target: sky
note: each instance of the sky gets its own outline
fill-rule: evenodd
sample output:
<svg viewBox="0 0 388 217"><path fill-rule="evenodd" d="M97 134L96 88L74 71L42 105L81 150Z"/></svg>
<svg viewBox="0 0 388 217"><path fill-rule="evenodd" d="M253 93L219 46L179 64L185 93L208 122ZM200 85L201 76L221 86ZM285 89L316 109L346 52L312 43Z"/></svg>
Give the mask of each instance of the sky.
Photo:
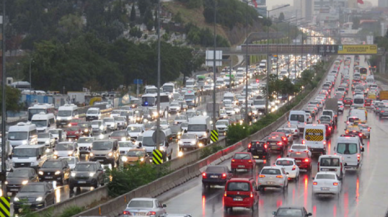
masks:
<svg viewBox="0 0 388 217"><path fill-rule="evenodd" d="M293 5L293 0L266 0L267 6L270 8L272 8L272 6L282 4L288 4ZM377 6L377 4L378 0L365 0L363 1L368 1L372 3L373 6ZM355 1L357 0L353 0Z"/></svg>

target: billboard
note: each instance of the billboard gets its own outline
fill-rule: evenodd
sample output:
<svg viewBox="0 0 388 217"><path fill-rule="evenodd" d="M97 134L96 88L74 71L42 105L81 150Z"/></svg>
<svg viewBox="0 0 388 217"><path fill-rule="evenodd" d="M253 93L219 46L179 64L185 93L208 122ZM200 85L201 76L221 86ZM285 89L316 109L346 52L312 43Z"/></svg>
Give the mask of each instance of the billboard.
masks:
<svg viewBox="0 0 388 217"><path fill-rule="evenodd" d="M361 55L366 54L377 54L377 45L339 45L338 48L338 54L357 54Z"/></svg>

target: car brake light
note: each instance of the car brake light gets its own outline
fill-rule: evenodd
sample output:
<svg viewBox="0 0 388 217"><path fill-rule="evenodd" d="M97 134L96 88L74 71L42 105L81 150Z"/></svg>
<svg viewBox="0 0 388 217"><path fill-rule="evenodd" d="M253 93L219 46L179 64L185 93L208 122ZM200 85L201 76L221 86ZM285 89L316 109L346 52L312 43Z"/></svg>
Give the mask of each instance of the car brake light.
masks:
<svg viewBox="0 0 388 217"><path fill-rule="evenodd" d="M289 150L289 152L294 152L294 150Z"/></svg>
<svg viewBox="0 0 388 217"><path fill-rule="evenodd" d="M305 140L302 140L302 144L305 144Z"/></svg>
<svg viewBox="0 0 388 217"><path fill-rule="evenodd" d="M232 158L231 162L235 162L234 158L233 160Z"/></svg>
<svg viewBox="0 0 388 217"><path fill-rule="evenodd" d="M253 198L253 196L254 196L252 192L250 192L250 197Z"/></svg>
<svg viewBox="0 0 388 217"><path fill-rule="evenodd" d="M338 184L339 183L335 182L334 181L333 186L338 186Z"/></svg>
<svg viewBox="0 0 388 217"><path fill-rule="evenodd" d="M296 168L295 164L292 169L293 172Z"/></svg>
<svg viewBox="0 0 388 217"><path fill-rule="evenodd" d="M250 149L252 145L250 142L248 145L248 149Z"/></svg>
<svg viewBox="0 0 388 217"><path fill-rule="evenodd" d="M227 197L227 192L224 192L224 197Z"/></svg>
<svg viewBox="0 0 388 217"><path fill-rule="evenodd" d="M156 212L154 211L150 211L147 213L147 217L148 216L156 215Z"/></svg>
<svg viewBox="0 0 388 217"><path fill-rule="evenodd" d="M282 145L282 142L278 142L277 145Z"/></svg>
<svg viewBox="0 0 388 217"><path fill-rule="evenodd" d="M357 154L357 158L359 162L360 160L360 154Z"/></svg>
<svg viewBox="0 0 388 217"><path fill-rule="evenodd" d="M266 176L264 175L259 175L259 178L264 178Z"/></svg>
<svg viewBox="0 0 388 217"><path fill-rule="evenodd" d="M226 178L227 176L226 172L225 174L224 172L222 175L222 178Z"/></svg>
<svg viewBox="0 0 388 217"><path fill-rule="evenodd" d="M381 112L382 113L384 113L383 109Z"/></svg>
<svg viewBox="0 0 388 217"><path fill-rule="evenodd" d="M319 167L320 163L318 161L317 166L318 166L317 170L319 173Z"/></svg>
<svg viewBox="0 0 388 217"><path fill-rule="evenodd" d="M249 163L252 163L252 160L248 160Z"/></svg>
<svg viewBox="0 0 388 217"><path fill-rule="evenodd" d="M345 134L348 134L350 132L347 130L346 129Z"/></svg>
<svg viewBox="0 0 388 217"><path fill-rule="evenodd" d="M267 144L264 144L264 148L267 149Z"/></svg>
<svg viewBox="0 0 388 217"><path fill-rule="evenodd" d="M298 132L296 128L295 132Z"/></svg>
<svg viewBox="0 0 388 217"><path fill-rule="evenodd" d="M326 141L324 139L323 142L324 146L326 143Z"/></svg>
<svg viewBox="0 0 388 217"><path fill-rule="evenodd" d="M306 159L303 161L308 162L309 162L309 159Z"/></svg>
<svg viewBox="0 0 388 217"><path fill-rule="evenodd" d="M202 172L202 177L205 178L207 178L207 174L204 172L203 174Z"/></svg>
<svg viewBox="0 0 388 217"><path fill-rule="evenodd" d="M313 185L317 185L317 182L313 182Z"/></svg>
<svg viewBox="0 0 388 217"><path fill-rule="evenodd" d="M333 130L331 129L333 128L329 127L329 131Z"/></svg>
<svg viewBox="0 0 388 217"><path fill-rule="evenodd" d="M130 215L132 214L128 211L123 211L123 215Z"/></svg>
<svg viewBox="0 0 388 217"><path fill-rule="evenodd" d="M368 127L368 132L370 132L370 127Z"/></svg>
<svg viewBox="0 0 388 217"><path fill-rule="evenodd" d="M283 178L283 176L281 175L277 175L276 178Z"/></svg>
<svg viewBox="0 0 388 217"><path fill-rule="evenodd" d="M362 133L359 133L360 138L362 135Z"/></svg>

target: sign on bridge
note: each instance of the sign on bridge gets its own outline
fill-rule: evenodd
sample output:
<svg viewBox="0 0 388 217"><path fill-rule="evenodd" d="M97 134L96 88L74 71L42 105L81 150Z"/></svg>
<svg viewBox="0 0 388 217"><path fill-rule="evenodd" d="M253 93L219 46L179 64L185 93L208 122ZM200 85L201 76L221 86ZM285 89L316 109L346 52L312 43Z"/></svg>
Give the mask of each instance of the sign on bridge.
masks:
<svg viewBox="0 0 388 217"><path fill-rule="evenodd" d="M373 54L377 54L378 49L377 45L339 45L338 48L338 54L355 54L364 55Z"/></svg>

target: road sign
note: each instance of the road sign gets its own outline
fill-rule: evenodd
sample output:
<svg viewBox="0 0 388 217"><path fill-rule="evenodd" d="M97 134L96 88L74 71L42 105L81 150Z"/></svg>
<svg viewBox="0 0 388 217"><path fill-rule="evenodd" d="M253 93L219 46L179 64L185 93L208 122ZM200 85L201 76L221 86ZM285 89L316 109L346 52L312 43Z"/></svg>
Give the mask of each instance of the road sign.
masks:
<svg viewBox="0 0 388 217"><path fill-rule="evenodd" d="M10 217L10 197L0 197L0 217Z"/></svg>
<svg viewBox="0 0 388 217"><path fill-rule="evenodd" d="M153 155L152 159L153 163L154 164L158 165L163 163L163 155L160 150L155 149L154 151L153 149Z"/></svg>
<svg viewBox="0 0 388 217"><path fill-rule="evenodd" d="M362 55L373 54L377 54L378 49L377 45L339 45L338 52L338 54L355 54Z"/></svg>
<svg viewBox="0 0 388 217"><path fill-rule="evenodd" d="M319 54L328 55L333 54L331 55L336 54L337 54L338 50L338 45L317 45L317 49L319 53Z"/></svg>
<svg viewBox="0 0 388 217"><path fill-rule="evenodd" d="M160 130L159 133L159 141L165 141L165 136L164 132ZM152 136L153 142L156 143L157 142L156 139L156 134L157 134L155 130Z"/></svg>
<svg viewBox="0 0 388 217"><path fill-rule="evenodd" d="M143 84L143 80L141 79L134 79L134 84L139 84L139 85Z"/></svg>
<svg viewBox="0 0 388 217"><path fill-rule="evenodd" d="M214 50L206 50L206 66L212 67L214 64ZM222 54L223 54L222 50L216 50L215 53L216 66L222 66Z"/></svg>
<svg viewBox="0 0 388 217"><path fill-rule="evenodd" d="M211 133L211 139L213 142L217 142L218 140L218 131L216 130L212 130Z"/></svg>

